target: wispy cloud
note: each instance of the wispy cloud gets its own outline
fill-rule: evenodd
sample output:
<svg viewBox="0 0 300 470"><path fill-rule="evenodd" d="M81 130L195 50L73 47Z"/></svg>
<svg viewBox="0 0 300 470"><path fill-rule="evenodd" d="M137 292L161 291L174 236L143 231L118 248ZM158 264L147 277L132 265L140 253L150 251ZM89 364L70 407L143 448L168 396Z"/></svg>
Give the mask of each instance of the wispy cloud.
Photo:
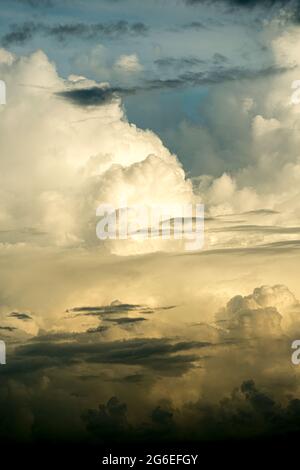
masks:
<svg viewBox="0 0 300 470"><path fill-rule="evenodd" d="M182 374L194 366L199 359L199 350L211 346L211 342L191 341L177 341L166 338L135 338L128 340L104 342L92 341L85 341L86 335L82 334L72 341L60 342L30 342L18 348L4 372L8 375L18 372L30 373L35 370L57 366L59 363L61 367L82 362L92 364L136 365L174 376Z"/></svg>
<svg viewBox="0 0 300 470"><path fill-rule="evenodd" d="M32 317L26 313L17 312L13 312L8 315L8 316L14 318L18 319L19 320L27 321L32 320Z"/></svg>
<svg viewBox="0 0 300 470"><path fill-rule="evenodd" d="M156 312L154 311L168 310L172 309L176 307L175 305L162 306L156 307L150 307L145 305L135 304L129 304L120 302L117 300L108 305L102 306L85 306L75 307L67 310L67 313L73 313L81 315L103 316L115 314L135 312L140 312L146 314L150 314Z"/></svg>
<svg viewBox="0 0 300 470"><path fill-rule="evenodd" d="M113 38L118 38L124 36L134 36L145 35L148 31L148 26L141 22L136 22L130 23L124 20L106 23L96 23L92 24L81 22L65 23L49 25L41 22L26 22L18 24L11 24L9 32L2 36L1 42L4 47L16 44L21 45L26 43L38 34L53 38L61 42L71 39L97 39L106 37Z"/></svg>
<svg viewBox="0 0 300 470"><path fill-rule="evenodd" d="M217 84L228 81L243 80L252 80L270 76L287 72L289 68L283 67L271 66L256 70L237 67L226 67L218 64L208 71L188 71L173 78L157 78L146 80L133 87L105 87L95 86L84 88L75 88L54 93L59 97L63 98L78 106L100 106L111 102L119 96L126 96L154 90L175 89L185 87L193 87ZM155 62L161 67L166 67L181 63L174 59L166 58ZM190 61L196 65L193 59L182 59L186 64ZM226 62L226 58L221 59ZM216 61L221 60L217 57Z"/></svg>

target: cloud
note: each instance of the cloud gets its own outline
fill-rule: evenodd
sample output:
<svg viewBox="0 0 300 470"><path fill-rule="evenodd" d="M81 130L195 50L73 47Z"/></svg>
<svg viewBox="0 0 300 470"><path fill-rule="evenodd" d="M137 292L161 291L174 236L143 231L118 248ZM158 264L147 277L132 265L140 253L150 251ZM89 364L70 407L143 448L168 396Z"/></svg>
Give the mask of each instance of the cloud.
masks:
<svg viewBox="0 0 300 470"><path fill-rule="evenodd" d="M219 402L216 406L202 403L195 404L191 406L191 410L197 415L193 428L198 438L211 436L215 439L217 436L223 438L245 439L252 437L278 437L294 431L300 427L297 423L300 400L292 398L284 405L274 399L270 393L260 390L251 378L242 382L240 386L233 389L230 395Z"/></svg>
<svg viewBox="0 0 300 470"><path fill-rule="evenodd" d="M184 0L187 6L205 5L205 4L225 6L229 7L229 12L232 13L232 10L235 14L235 9L244 9L249 10L257 8L259 10L265 9L268 13L273 10L274 14L277 15L280 9L284 9L289 15L296 24L299 20L299 16L300 6L299 0Z"/></svg>
<svg viewBox="0 0 300 470"><path fill-rule="evenodd" d="M287 2L283 0L227 0L185 0L188 5L201 4L209 3L212 4L221 4L223 3L232 6L251 8L259 6L266 7L270 7L275 5L280 6L294 6L296 2L292 0L288 0Z"/></svg>
<svg viewBox="0 0 300 470"><path fill-rule="evenodd" d="M151 419L152 417L153 422L163 427L172 427L174 424L173 420L174 412L171 406L165 403L164 406L160 405L155 408L152 412Z"/></svg>
<svg viewBox="0 0 300 470"><path fill-rule="evenodd" d="M242 235L242 229L227 237L225 233L214 235L216 243L224 244L267 244L285 239L290 240L296 236L299 225L298 210L298 180L299 169L298 146L298 134L294 130L299 118L298 106L291 103L292 84L298 75L298 62L296 45L299 41L299 34L296 27L290 27L272 40L272 52L274 56L274 67L257 75L255 80L248 82L245 75L236 73L236 80L225 80L225 75L230 73L225 66L223 83L218 73L214 76L220 81L218 85L210 89L206 97L201 100L201 123L195 123L183 121L176 130L167 130L167 140L178 149L180 155L186 156L186 166L191 166L195 176L194 187L206 205L209 217L221 216L267 209L279 213L269 220L270 228L266 228L262 216L258 225L256 235L251 235L250 222L251 216L244 217L243 224L250 229L247 234ZM186 80L192 82L194 74L188 74ZM283 71L285 67L285 73L272 74L271 70ZM227 119L228 111L232 117L229 124ZM283 231L287 230L285 237Z"/></svg>
<svg viewBox="0 0 300 470"><path fill-rule="evenodd" d="M259 70L255 70L236 68L229 68L218 67L205 72L196 72L188 71L173 78L150 79L142 81L134 86L129 84L127 87L121 86L116 87L104 86L95 86L83 88L76 88L63 91L57 91L57 95L71 102L80 106L99 106L110 103L120 97L159 90L164 90L191 87L195 87L220 84L233 81L252 80L258 80L263 77L274 76L286 73L290 69L287 67L269 67ZM177 59L173 58L166 58L155 61L159 68L174 68L179 70L184 66L194 67L202 62L200 59L190 58ZM102 67L97 70L102 76L107 74L107 70L103 72ZM226 58L216 58L217 61L221 60L225 62Z"/></svg>
<svg viewBox="0 0 300 470"><path fill-rule="evenodd" d="M127 436L130 431L127 415L127 405L119 401L118 397L111 397L106 404L100 404L97 410L91 409L84 412L82 416L82 419L85 424L88 431L93 437L100 438L106 440L118 440Z"/></svg>
<svg viewBox="0 0 300 470"><path fill-rule="evenodd" d="M244 338L273 336L282 337L284 329L286 332L299 329L300 311L300 305L298 301L285 285L276 285L274 286L263 286L254 289L253 293L247 296L243 296L239 295L232 298L227 304L226 308L221 310L217 316L217 322L224 328L228 329L229 334L237 338L245 337Z"/></svg>
<svg viewBox="0 0 300 470"><path fill-rule="evenodd" d="M51 37L61 42L71 39L78 39L91 40L100 39L106 37L113 38L117 38L125 36L134 36L145 35L148 31L148 27L142 22L129 23L123 20L113 23L96 23L92 24L80 22L78 23L68 23L53 25L42 23L28 22L11 25L9 32L2 36L1 42L4 47L8 47L15 44L22 45L26 43L36 35L41 34L47 37Z"/></svg>
<svg viewBox="0 0 300 470"><path fill-rule="evenodd" d="M128 94L132 93L132 84L136 82L137 78L140 77L143 67L140 63L136 54L123 54L116 58L112 56L111 49L102 44L98 44L90 48L84 54L79 50L71 59L72 68L78 71L80 75L84 75L91 76L102 81L106 81L112 84L111 86L120 94Z"/></svg>
<svg viewBox="0 0 300 470"><path fill-rule="evenodd" d="M293 416L298 416L298 379L290 360L290 339L299 333L299 289L297 283L298 240L287 239L298 235L297 209L298 173L297 107L289 105L290 83L298 72L292 68L296 59L297 36L288 29L288 37L273 45L276 65L257 78L254 72L239 74L236 67L219 56L215 57L215 77L178 73L180 85L206 83L209 89L199 105L202 119L189 135L193 138L199 154L198 178L189 181L180 163L153 132L139 129L126 118L118 91L113 86L74 76L64 79L58 75L54 64L41 52L18 58L4 50L0 52L0 70L8 85L9 105L1 109L0 215L1 225L1 335L9 337L9 357L0 386L0 435L30 440L53 438L88 439L87 432L96 439L105 439L103 427L108 426L107 438L127 435L143 439L188 436L199 439L211 437L269 436L274 431L299 429ZM125 194L130 202L189 202L202 198L207 204L208 250L199 254L172 256L162 253L119 259L95 239L95 206L108 200L118 203L119 194ZM168 89L178 84L176 76L142 80L141 89ZM137 248L129 250L123 245L118 247L119 253L136 254ZM23 312L33 312L27 322ZM125 300L110 303L114 297ZM80 418L90 409L86 420ZM285 70L284 75L273 71Z"/></svg>
<svg viewBox="0 0 300 470"><path fill-rule="evenodd" d="M22 44L32 39L35 33L39 31L40 27L37 25L33 23L26 23L21 25L12 27L11 32L7 34L3 37L1 43L2 41L3 46L5 47L12 44Z"/></svg>
<svg viewBox="0 0 300 470"><path fill-rule="evenodd" d="M147 319L142 317L133 318L129 317L121 317L119 318L110 318L105 320L108 322L112 322L119 325L130 325L141 322L147 321Z"/></svg>
<svg viewBox="0 0 300 470"><path fill-rule="evenodd" d="M28 4L30 6L35 8L38 7L51 7L54 5L54 1L56 0L16 0L20 3Z"/></svg>
<svg viewBox="0 0 300 470"><path fill-rule="evenodd" d="M100 404L98 409L91 409L84 412L82 418L91 436L95 439L113 442L118 439L127 440L134 442L137 438L142 441L155 442L165 439L172 440L172 444L185 438L200 441L203 447L203 441L220 439L224 440L231 439L241 445L243 439L278 438L288 435L292 438L294 432L299 432L299 413L300 399L290 398L284 406L269 393L259 388L252 379L247 379L232 390L230 394L215 404L208 403L202 400L188 404L179 410L174 409L171 403L166 400L154 407L150 415L151 419L142 426L135 426L129 422L128 415L131 409L114 396L105 404ZM108 427L108 436L102 431ZM258 442L252 440L252 446Z"/></svg>
<svg viewBox="0 0 300 470"><path fill-rule="evenodd" d="M170 57L163 57L165 58L156 59L154 63L159 67L162 68L175 68L182 69L182 67L195 67L200 65L204 63L205 61L196 57L184 57L180 58Z"/></svg>
<svg viewBox="0 0 300 470"><path fill-rule="evenodd" d="M3 331L7 331L12 332L18 328L6 326L0 326L0 329Z"/></svg>
<svg viewBox="0 0 300 470"><path fill-rule="evenodd" d="M186 24L182 26L184 30L185 29L189 29L196 30L206 29L206 25L204 23L197 21L193 21L191 22Z"/></svg>
<svg viewBox="0 0 300 470"><path fill-rule="evenodd" d="M81 106L99 106L111 103L114 99L118 99L116 94L123 90L119 89L112 89L104 87L94 86L95 87L78 89L68 90L55 93L60 97L64 98L68 100L74 104Z"/></svg>
<svg viewBox="0 0 300 470"><path fill-rule="evenodd" d="M229 332L235 336L233 337L252 337L274 335L280 336L282 332L280 325L281 321L281 315L275 307L267 307L263 308L251 303L251 299L236 296L227 304L227 308L220 313L220 317L218 321L222 323L222 327L228 328Z"/></svg>
<svg viewBox="0 0 300 470"><path fill-rule="evenodd" d="M25 321L32 320L32 317L26 313L17 312L13 312L8 315L8 316L13 318L17 318L17 319Z"/></svg>
<svg viewBox="0 0 300 470"><path fill-rule="evenodd" d="M121 55L118 59L115 64L115 67L119 68L122 71L126 73L134 73L139 72L143 70L143 68L139 61L138 56L135 54L131 54L129 55Z"/></svg>
<svg viewBox="0 0 300 470"><path fill-rule="evenodd" d="M169 152L153 132L140 130L126 120L119 96L108 85L72 75L68 81L58 77L54 64L50 63L45 54L39 51L24 59L15 57L8 64L6 59L0 65L2 75L6 82L11 98L8 106L3 109L1 124L3 132L14 113L19 114L19 102L23 103L21 120L27 123L23 129L27 144L20 146L12 137L14 133L12 127L1 144L4 155L14 154L13 163L8 157L1 160L1 193L3 202L0 217L4 229L17 233L16 242L31 238L24 230L24 226L37 233L36 244L97 244L101 243L96 237L96 209L100 204L109 202L119 208L121 193L130 205L138 200L150 204L156 201L178 203L194 201L192 187L176 157ZM144 247L124 244L116 246L116 251L131 254ZM168 244L155 243L144 246L147 252L162 249ZM39 183L35 188L29 188L26 182L34 173ZM151 181L159 172L160 176L156 191ZM22 175L21 182L15 184L17 167ZM30 209L26 202L29 198L35 201L35 206ZM168 182L172 182L172 191L167 190ZM15 198L17 193L22 193L22 198ZM142 184L142 180L148 181L148 185ZM74 138L74 125L77 130ZM71 184L73 191L69 190Z"/></svg>
<svg viewBox="0 0 300 470"><path fill-rule="evenodd" d="M140 89L145 91L149 90L170 89L174 89L182 87L194 87L212 85L229 82L238 82L244 80L258 80L264 77L280 75L286 73L290 67L270 66L259 69L251 69L236 67L230 67L216 66L211 69L204 71L193 71L189 70L184 73L180 74L174 78L161 78L148 80L144 82ZM166 63L170 63L168 58ZM136 87L137 92L140 87ZM191 59L184 59L188 61Z"/></svg>
<svg viewBox="0 0 300 470"><path fill-rule="evenodd" d="M59 367L66 369L83 366L91 370L94 366L107 365L112 368L121 367L128 371L128 367L137 367L141 370L150 371L158 376L180 377L193 368L199 359L196 351L210 347L210 342L192 341L176 341L165 338L133 338L129 340L99 342L99 338L91 339L90 333L73 336L71 341L56 340L34 341L18 346L10 356L7 366L3 371L3 375L8 378L19 377L19 379L31 376L38 373L49 373Z"/></svg>
<svg viewBox="0 0 300 470"><path fill-rule="evenodd" d="M70 313L75 313L85 315L97 315L97 316L117 314L128 312L149 312L149 308L149 307L141 305L131 304L127 304L123 303L118 300L113 300L110 305L104 306L92 306L74 307L66 311ZM150 309L151 313L154 309ZM167 306L162 308L168 308Z"/></svg>
<svg viewBox="0 0 300 470"><path fill-rule="evenodd" d="M104 338L94 338L88 333L46 333L15 347L3 372L3 380L0 386L0 396L4 396L6 384L10 378L10 403L17 410L9 431L4 425L5 406L0 406L1 432L13 437L22 429L29 441L42 431L47 441L52 424L64 417L64 436L72 436L71 428L76 425L78 435L82 436L86 430L93 441L109 442L115 439L141 440L146 442L171 438L174 443L189 435L200 440L210 438L242 438L277 435L296 429L297 425L293 415L299 407L297 384L294 369L287 367L290 356L285 329L274 337L271 322L276 310L283 318L291 310L299 307L295 297L284 285L271 286L256 287L250 295L234 296L228 303L224 310L227 316L230 331L228 335L221 331L221 323L214 329L216 337L213 342L198 338L208 334L208 328L198 327L194 340L180 339L187 334L180 323L177 327L177 338L151 338L142 333L142 337L111 341ZM35 428L20 427L22 416L20 409L26 409L35 419ZM248 327L234 328L233 318L243 317L245 313L251 316L251 335ZM202 311L205 302L198 300L197 318L203 318ZM259 336L254 326L257 322L263 322ZM104 434L103 427L106 422L109 431ZM174 324L173 314L169 321ZM157 320L154 327L159 330ZM31 391L27 395L27 384ZM63 403L62 410L57 404ZM140 306L132 303L127 306Z"/></svg>
<svg viewBox="0 0 300 470"><path fill-rule="evenodd" d="M38 7L45 7L52 6L53 4L53 0L16 0L20 3L24 3L30 5L30 6L35 8Z"/></svg>

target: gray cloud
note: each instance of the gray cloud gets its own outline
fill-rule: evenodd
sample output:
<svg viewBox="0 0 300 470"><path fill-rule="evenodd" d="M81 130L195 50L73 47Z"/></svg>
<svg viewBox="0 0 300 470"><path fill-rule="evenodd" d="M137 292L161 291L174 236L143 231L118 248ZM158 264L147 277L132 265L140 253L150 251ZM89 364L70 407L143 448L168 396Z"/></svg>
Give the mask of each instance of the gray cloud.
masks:
<svg viewBox="0 0 300 470"><path fill-rule="evenodd" d="M93 328L89 328L87 331L87 333L91 334L98 333L103 333L109 329L109 327L107 326L100 325L100 326Z"/></svg>
<svg viewBox="0 0 300 470"><path fill-rule="evenodd" d="M38 7L51 7L54 5L54 1L52 0L17 0L18 3L26 4L30 6L35 8Z"/></svg>
<svg viewBox="0 0 300 470"><path fill-rule="evenodd" d="M205 26L202 22L196 21L192 21L194 22L187 23L181 27L184 29L190 29L199 30L206 29L206 24Z"/></svg>
<svg viewBox="0 0 300 470"><path fill-rule="evenodd" d="M121 19L120 21L108 23L96 23L92 24L80 22L74 23L66 23L54 25L50 25L43 23L28 22L10 25L10 31L3 36L2 37L1 42L4 47L16 44L20 45L24 44L33 38L37 34L41 34L45 36L52 37L61 42L71 38L92 39L102 38L105 37L116 38L124 36L134 36L145 35L149 29L144 23L140 22L130 23Z"/></svg>
<svg viewBox="0 0 300 470"><path fill-rule="evenodd" d="M7 331L11 332L17 329L18 328L7 326L0 326L0 330Z"/></svg>
<svg viewBox="0 0 300 470"><path fill-rule="evenodd" d="M103 306L87 306L75 307L67 310L68 313L76 313L86 315L106 315L117 314L127 312L133 312L142 310L146 307L138 304L130 304L122 303L116 300L109 305Z"/></svg>
<svg viewBox="0 0 300 470"><path fill-rule="evenodd" d="M296 3L292 0L284 1L286 0L184 0L188 5L201 4L218 4L223 3L228 5L241 7L252 8L256 6L262 6L267 7L275 5L285 6L287 4L292 5Z"/></svg>
<svg viewBox="0 0 300 470"><path fill-rule="evenodd" d="M175 342L169 339L158 339L152 338L136 339L108 342L92 342L84 340L84 334L77 336L77 340L70 342L30 342L16 349L14 357L13 356L4 371L6 375L14 374L17 371L30 372L30 364L32 360L33 369L54 367L60 364L60 367L81 362L93 364L106 364L133 365L145 367L171 375L180 375L194 366L194 362L199 360L199 355L195 353L191 354L192 350L202 349L211 346L210 342L190 341ZM24 362L24 369L21 368Z"/></svg>
<svg viewBox="0 0 300 470"><path fill-rule="evenodd" d="M75 307L67 310L67 313L74 313L84 315L92 315L98 316L124 313L127 312L141 312L145 314L150 314L157 310L157 311L164 310L169 310L177 307L172 305L152 308L144 305L123 303L115 299L110 305L102 306L85 306Z"/></svg>
<svg viewBox="0 0 300 470"><path fill-rule="evenodd" d="M183 0L188 6L192 6L204 4L218 5L222 5L230 7L230 12L232 12L232 9L241 8L249 9L258 8L268 9L272 8L276 8L276 11L281 8L284 8L289 11L293 15L293 19L298 22L300 18L300 0Z"/></svg>
<svg viewBox="0 0 300 470"><path fill-rule="evenodd" d="M176 68L180 69L183 67L193 67L201 65L205 63L205 61L196 57L184 57L180 58L168 57L164 57L166 58L161 58L154 61L155 65L162 68Z"/></svg>
<svg viewBox="0 0 300 470"><path fill-rule="evenodd" d="M69 90L61 92L56 93L56 96L63 98L78 106L99 106L107 104L111 102L118 97L117 96L116 93L124 93L124 89L114 88L101 88L94 86L96 87Z"/></svg>
<svg viewBox="0 0 300 470"><path fill-rule="evenodd" d="M142 317L133 318L127 317L121 317L119 318L114 318L106 319L106 321L115 323L119 325L128 325L141 322L147 321L147 319Z"/></svg>
<svg viewBox="0 0 300 470"><path fill-rule="evenodd" d="M217 66L213 69L205 72L198 72L188 71L174 78L162 79L158 78L144 81L143 83L132 88L114 87L103 88L96 86L80 89L72 89L56 93L56 96L63 98L78 106L100 106L111 102L119 96L124 96L156 90L175 89L185 87L193 87L216 84L229 81L248 80L252 80L270 76L287 72L290 68L271 66L257 70L253 70L242 68L226 68L223 66ZM177 64L176 59L165 58L157 61L159 66L169 66ZM183 61L188 61L194 59L183 59ZM221 60L226 60L226 57Z"/></svg>
<svg viewBox="0 0 300 470"><path fill-rule="evenodd" d="M17 319L25 321L32 320L32 317L26 313L14 312L13 312L8 315L10 317L17 318Z"/></svg>
<svg viewBox="0 0 300 470"><path fill-rule="evenodd" d="M242 382L240 386L233 389L230 395L215 404L209 404L202 400L184 405L179 411L173 408L171 403L166 400L162 403L155 406L149 416L150 420L142 426L131 426L127 414L128 408L126 404L115 397L111 398L106 404L100 404L98 409L89 409L82 414L82 418L88 432L93 438L108 441L116 441L120 439L136 440L137 438L148 441L154 441L158 439L171 438L173 443L184 438L191 438L203 444L202 440L229 439L238 440L252 438L282 437L289 435L292 439L292 433L299 432L300 400L296 398L290 398L285 406L278 402L268 393L259 389L251 378ZM104 434L107 427L108 435Z"/></svg>
<svg viewBox="0 0 300 470"><path fill-rule="evenodd" d="M127 405L119 401L117 397L110 398L106 404L100 404L97 410L91 409L88 410L82 414L82 419L86 426L88 432L94 437L109 440L113 440L118 439L122 436L128 435L130 428L127 417Z"/></svg>
<svg viewBox="0 0 300 470"><path fill-rule="evenodd" d="M270 234L300 234L300 227L286 227L267 225L266 226L262 225L248 225L244 224L246 225L241 225L222 227L210 230L213 232L242 232Z"/></svg>

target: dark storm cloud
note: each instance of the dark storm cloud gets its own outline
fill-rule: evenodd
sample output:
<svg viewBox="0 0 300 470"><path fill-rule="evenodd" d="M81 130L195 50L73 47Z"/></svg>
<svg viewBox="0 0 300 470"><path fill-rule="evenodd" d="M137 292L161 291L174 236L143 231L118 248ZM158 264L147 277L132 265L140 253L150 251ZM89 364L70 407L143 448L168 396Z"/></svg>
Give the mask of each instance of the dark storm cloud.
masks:
<svg viewBox="0 0 300 470"><path fill-rule="evenodd" d="M1 369L1 376L12 378L19 379L27 375L30 377L37 372L51 368L58 368L62 366L61 362L58 358L36 357L12 357L12 355L5 368ZM69 358L64 361L64 367L73 365L77 362L73 359Z"/></svg>
<svg viewBox="0 0 300 470"><path fill-rule="evenodd" d="M232 442L232 451L236 450L236 442L242 443L244 439L251 439L250 446L254 445L254 439L272 438L270 451L274 451L274 442L283 445L282 438L288 438L290 444L293 437L299 436L300 428L300 400L291 393L287 394L283 403L273 397L270 392L257 386L253 379L246 380L228 394L222 396L218 402L207 402L204 398L175 407L171 401L164 399L150 405L145 399L145 389L140 387L140 382L138 378L134 391L138 403L145 404L146 415L137 414L133 400L129 406L124 399L118 398L113 391L96 406L94 398L88 402L89 396L82 387L74 389L74 382L64 384L65 395L61 390L57 393L57 383L49 381L48 387L41 390L38 386L38 381L32 382L28 394L23 384L19 390L15 382L9 385L9 400L7 400L8 389L3 380L0 384L0 436L3 440L10 438L15 442L16 437L27 444L32 440L43 438L45 443L49 439L53 446L53 436L58 443L64 438L70 441L74 435L73 430L77 419L81 420L83 427L76 436L76 443L79 436L84 443L87 431L89 443L106 444L113 442L123 443L130 442L134 444L138 442L162 442L166 439L175 444L181 442L198 442L202 450L204 442L212 441L213 445L210 449L215 449L219 440L225 440L227 449L228 442ZM79 376L80 383L89 386L89 380L102 380L103 376L85 376L83 381ZM57 434L57 423L63 423L63 433ZM25 419L28 415L30 419L27 428ZM56 433L54 437L50 429L55 429ZM127 380L135 387L135 381ZM24 426L29 432L23 434ZM134 416L134 422L130 421L130 416Z"/></svg>
<svg viewBox="0 0 300 470"><path fill-rule="evenodd" d="M146 381L148 381L149 377L147 375L141 374L132 374L134 375L129 375L124 377L120 379L116 379L116 380L131 384L141 384Z"/></svg>
<svg viewBox="0 0 300 470"><path fill-rule="evenodd" d="M152 421L160 426L167 427L175 425L173 419L174 413L171 406L166 406L166 403L164 407L160 405L155 408L154 409L151 414Z"/></svg>
<svg viewBox="0 0 300 470"><path fill-rule="evenodd" d="M129 435L127 434L131 431L127 416L127 405L119 401L119 399L115 397L111 397L106 404L100 404L98 409L89 409L82 414L82 419L86 426L87 430L93 437L108 440L116 440Z"/></svg>
<svg viewBox="0 0 300 470"><path fill-rule="evenodd" d="M71 340L77 338L82 333L70 333L66 332L56 333L50 333L40 332L40 334L31 338L31 342L39 342L37 343L44 342L53 342L67 340Z"/></svg>
<svg viewBox="0 0 300 470"><path fill-rule="evenodd" d="M148 306L137 304L132 304L122 303L118 301L113 301L110 305L102 306L87 306L75 307L67 310L67 313L74 313L84 315L98 316L124 313L129 312L141 312L145 314L151 314L157 311L174 309L176 307L175 305L165 306L150 308Z"/></svg>
<svg viewBox="0 0 300 470"><path fill-rule="evenodd" d="M95 87L79 89L74 89L56 93L56 96L63 98L78 106L99 106L104 105L110 103L117 98L116 93L123 93L123 90L119 89L109 88L101 88L95 86Z"/></svg>
<svg viewBox="0 0 300 470"><path fill-rule="evenodd" d="M119 318L114 318L106 319L106 321L115 323L119 325L128 325L141 322L147 321L147 319L142 317L133 318L125 317L121 317Z"/></svg>
<svg viewBox="0 0 300 470"><path fill-rule="evenodd" d="M149 442L171 437L173 445L177 440L201 440L232 439L237 440L253 438L281 438L286 435L292 438L292 433L300 433L300 400L296 398L290 398L284 406L267 393L258 389L254 381L250 378L233 390L230 396L224 398L217 404L208 404L203 400L193 403L186 404L179 410L174 408L166 399L164 403L156 405L150 413L148 421L142 425L132 426L128 419L128 406L114 396L105 404L100 404L97 409L89 409L82 414L82 418L90 435L94 438L106 441L117 441L121 438L135 441L137 438ZM106 426L109 431L105 434Z"/></svg>
<svg viewBox="0 0 300 470"><path fill-rule="evenodd" d="M20 320L27 321L32 320L32 317L26 313L14 312L13 312L8 315L10 317L12 317Z"/></svg>
<svg viewBox="0 0 300 470"><path fill-rule="evenodd" d="M258 70L253 70L242 68L226 68L223 66L216 66L213 70L202 72L198 72L188 71L174 78L166 79L160 78L144 81L141 84L131 88L114 87L108 88L102 88L95 86L88 88L74 89L58 92L54 95L65 99L78 106L99 106L107 104L113 101L119 96L125 96L152 91L159 90L176 89L186 87L208 86L229 81L252 80L284 73L291 69L288 68L271 66ZM161 67L175 65L177 59L172 59L168 58L157 61L157 65ZM222 62L226 62L226 58L222 56ZM181 59L186 62L193 59ZM215 62L221 61L218 57Z"/></svg>
<svg viewBox="0 0 300 470"><path fill-rule="evenodd" d="M290 399L285 407L280 403L275 401L268 393L259 390L252 379L243 382L240 387L233 390L231 396L223 400L216 406L206 406L202 403L192 405L193 412L199 417L197 434L207 438L211 437L232 438L245 438L253 436L279 436L288 433L300 430L299 418L300 414L300 400L296 398Z"/></svg>
<svg viewBox="0 0 300 470"><path fill-rule="evenodd" d="M174 342L168 339L161 339L149 338L107 342L92 342L84 340L84 335L80 335L77 341L69 342L30 342L18 348L5 369L6 374L10 375L21 369L23 361L25 365L24 371L30 372L30 365L31 360L35 371L37 368L62 367L82 362L88 364L105 364L132 365L145 367L169 375L181 375L194 366L194 362L199 360L199 353L191 352L211 346L209 342L190 341Z"/></svg>
<svg viewBox="0 0 300 470"><path fill-rule="evenodd" d="M98 333L102 333L108 330L109 328L108 326L104 326L100 325L100 326L93 328L89 328L86 332L86 333L91 334Z"/></svg>
<svg viewBox="0 0 300 470"><path fill-rule="evenodd" d="M173 79L159 79L149 80L139 89L145 91L149 90L170 89L185 87L192 87L212 85L229 81L252 80L270 76L278 74L285 73L288 69L284 67L279 67L271 66L258 70L253 70L237 67L233 67L215 66L212 70L195 72L191 71L186 72ZM140 91L137 87L135 91Z"/></svg>
<svg viewBox="0 0 300 470"><path fill-rule="evenodd" d="M137 304L132 304L122 303L117 301L113 301L110 305L102 306L87 306L75 307L67 310L68 313L77 313L87 315L103 315L118 314L124 312L132 312L141 310L145 308L144 306Z"/></svg>
<svg viewBox="0 0 300 470"><path fill-rule="evenodd" d="M49 25L42 23L28 22L10 25L10 31L3 36L2 37L1 42L4 47L10 46L15 44L20 45L25 44L37 34L41 34L48 37L52 37L57 40L62 42L72 38L89 39L95 39L107 37L112 38L118 38L124 36L137 36L144 35L148 32L148 28L144 23L140 22L130 23L121 19L120 21L108 23L96 23L92 24L80 22L75 23L66 23L54 25Z"/></svg>
<svg viewBox="0 0 300 470"><path fill-rule="evenodd" d="M126 441L135 440L138 438L146 441L159 438L160 440L166 438L170 439L174 434L173 429L176 433L176 425L173 421L173 412L172 405L165 400L163 404L157 405L150 414L149 418L149 422L139 426L133 426L129 421L127 413L128 409L127 404L120 401L117 397L113 397L105 404L100 404L98 409L89 409L82 414L82 419L86 426L87 431L94 439L108 442L121 441Z"/></svg>
<svg viewBox="0 0 300 470"><path fill-rule="evenodd" d="M20 355L33 357L38 356L56 357L58 358L71 357L83 355L98 354L103 356L103 361L114 362L123 361L127 362L126 356L134 358L138 361L143 358L165 354L169 354L187 351L196 348L202 348L210 345L210 343L196 342L178 342L173 343L167 339L146 338L144 339L137 339L109 342L97 343L99 342L91 343L70 342L64 343L45 343L29 344L19 347L18 352Z"/></svg>

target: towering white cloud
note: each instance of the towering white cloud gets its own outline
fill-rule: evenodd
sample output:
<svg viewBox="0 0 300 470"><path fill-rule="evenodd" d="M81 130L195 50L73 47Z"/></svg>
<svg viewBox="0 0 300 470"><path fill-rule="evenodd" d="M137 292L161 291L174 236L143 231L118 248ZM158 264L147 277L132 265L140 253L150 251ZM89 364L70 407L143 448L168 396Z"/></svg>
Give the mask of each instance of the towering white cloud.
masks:
<svg viewBox="0 0 300 470"><path fill-rule="evenodd" d="M81 106L68 98L68 93L90 89L105 93L108 85L94 82L83 77L71 76L67 82L58 76L55 67L41 50L26 57L14 57L2 49L1 53L0 74L7 84L8 96L7 105L1 107L0 131L1 135L0 149L1 193L1 225L6 229L17 231L29 227L45 233L44 242L63 244L101 243L96 239L96 209L101 202L115 204L122 199L132 204L141 203L191 202L193 198L191 183L187 180L179 162L167 149L153 132L141 130L127 121L119 98L113 95L103 101L101 106ZM121 64L129 65L138 62L130 56L122 59Z"/></svg>
<svg viewBox="0 0 300 470"><path fill-rule="evenodd" d="M276 336L280 337L285 333L299 331L300 319L300 306L298 301L290 290L285 285L276 285L274 286L263 286L255 288L252 294L245 296L238 295L232 298L227 304L225 308L220 310L217 315L217 322L222 326L228 329L228 332L235 337L254 338L261 337Z"/></svg>

